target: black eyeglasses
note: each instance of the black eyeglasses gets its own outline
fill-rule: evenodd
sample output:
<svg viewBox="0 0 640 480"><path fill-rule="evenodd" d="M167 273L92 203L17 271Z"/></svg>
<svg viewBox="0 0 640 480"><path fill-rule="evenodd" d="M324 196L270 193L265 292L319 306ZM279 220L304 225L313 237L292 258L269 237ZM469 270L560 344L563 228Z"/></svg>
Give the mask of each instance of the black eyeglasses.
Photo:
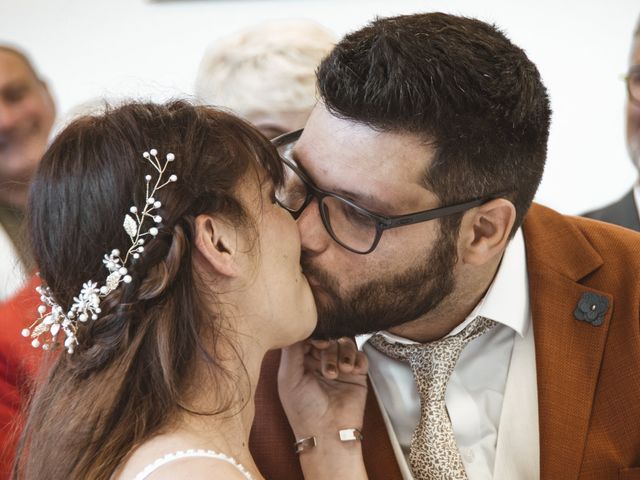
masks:
<svg viewBox="0 0 640 480"><path fill-rule="evenodd" d="M423 222L463 212L501 196L501 194L453 205L402 215L388 217L374 213L337 194L318 188L299 167L292 154L295 145L304 130L298 130L278 137L272 141L279 153L284 166L284 183L276 192L276 201L297 219L314 198L317 199L322 222L329 235L340 245L350 251L360 254L368 254L376 248L384 231L389 229Z"/></svg>
<svg viewBox="0 0 640 480"><path fill-rule="evenodd" d="M629 94L629 100L638 105L640 105L640 65L632 67L624 78L627 86L628 96Z"/></svg>

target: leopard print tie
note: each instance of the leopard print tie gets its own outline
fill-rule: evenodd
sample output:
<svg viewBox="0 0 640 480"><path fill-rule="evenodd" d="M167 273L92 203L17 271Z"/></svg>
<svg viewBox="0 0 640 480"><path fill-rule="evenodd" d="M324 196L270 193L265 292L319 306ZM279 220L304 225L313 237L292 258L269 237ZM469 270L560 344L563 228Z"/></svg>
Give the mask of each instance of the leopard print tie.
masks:
<svg viewBox="0 0 640 480"><path fill-rule="evenodd" d="M495 321L482 317L477 317L458 334L425 344L412 344L390 343L377 333L368 341L372 346L389 357L406 362L411 367L420 397L421 417L411 441L409 457L411 469L416 480L466 480L467 476L456 444L450 420L445 406L445 395L447 384L462 350L467 343L483 334L496 325Z"/></svg>

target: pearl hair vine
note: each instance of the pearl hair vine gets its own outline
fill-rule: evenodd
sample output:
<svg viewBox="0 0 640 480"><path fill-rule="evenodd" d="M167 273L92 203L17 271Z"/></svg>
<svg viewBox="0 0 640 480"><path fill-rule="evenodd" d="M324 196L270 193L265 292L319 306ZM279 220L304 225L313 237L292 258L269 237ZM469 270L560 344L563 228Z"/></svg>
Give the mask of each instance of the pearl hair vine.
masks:
<svg viewBox="0 0 640 480"><path fill-rule="evenodd" d="M164 219L156 212L163 205L155 197L157 192L169 184L177 181L178 177L173 173L163 183L163 177L169 163L175 160L174 153L167 153L164 165L159 162L156 149L151 149L142 155L146 161L150 163L158 173L155 182L151 187L153 176L149 174L145 175L146 189L145 204L141 207L131 206L124 218L123 226L132 243L123 258L119 250L115 249L104 255L103 263L109 272L104 285L98 286L97 282L89 281L84 283L78 296L73 298L73 303L67 313L55 300L48 286L36 287L42 303L38 308L39 318L28 328L22 330L22 336L32 338L32 347L48 350L58 345L60 329L65 333L64 347L70 355L78 344L77 333L80 324L91 320L96 321L101 313L100 303L102 299L119 287L121 283L129 283L133 280L127 268L130 258L137 260L144 251L145 237L155 237L158 233L157 225ZM154 226L142 231L146 220L151 220Z"/></svg>

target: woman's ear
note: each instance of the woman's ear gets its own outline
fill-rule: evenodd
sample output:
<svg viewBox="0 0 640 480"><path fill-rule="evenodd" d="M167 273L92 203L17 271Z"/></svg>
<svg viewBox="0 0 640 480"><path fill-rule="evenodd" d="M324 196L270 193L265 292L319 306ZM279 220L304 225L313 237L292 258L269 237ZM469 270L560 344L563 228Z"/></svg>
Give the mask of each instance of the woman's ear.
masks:
<svg viewBox="0 0 640 480"><path fill-rule="evenodd" d="M236 259L238 235L236 228L229 223L215 216L203 214L198 216L195 220L195 245L196 249L202 256L207 263L220 275L228 277L233 277L237 276L239 271Z"/></svg>
<svg viewBox="0 0 640 480"><path fill-rule="evenodd" d="M481 266L497 255L501 255L507 245L516 217L515 206L508 199L499 198L490 201L476 208L465 217L461 226L461 239L463 240L461 256L465 264Z"/></svg>

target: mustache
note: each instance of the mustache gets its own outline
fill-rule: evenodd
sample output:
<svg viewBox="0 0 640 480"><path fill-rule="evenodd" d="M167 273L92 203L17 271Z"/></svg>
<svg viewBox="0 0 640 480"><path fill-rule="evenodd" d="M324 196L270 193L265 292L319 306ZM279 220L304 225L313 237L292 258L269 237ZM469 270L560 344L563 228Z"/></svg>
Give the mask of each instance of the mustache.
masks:
<svg viewBox="0 0 640 480"><path fill-rule="evenodd" d="M305 256L301 256L300 262L304 275L308 277L312 277L319 283L324 286L331 285L336 283L329 273L313 265L309 259Z"/></svg>

